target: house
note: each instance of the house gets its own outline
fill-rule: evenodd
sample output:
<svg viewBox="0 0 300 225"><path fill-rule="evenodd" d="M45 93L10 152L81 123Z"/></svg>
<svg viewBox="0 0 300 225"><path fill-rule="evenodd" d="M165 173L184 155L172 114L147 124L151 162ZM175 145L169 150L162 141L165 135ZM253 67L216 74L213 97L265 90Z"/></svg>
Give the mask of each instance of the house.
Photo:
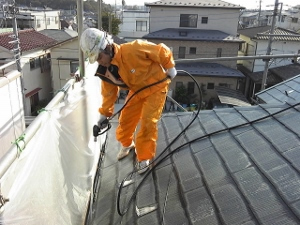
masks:
<svg viewBox="0 0 300 225"><path fill-rule="evenodd" d="M242 45L240 52L240 55L248 56L261 55L265 55L267 49L270 30L271 28L268 26L261 26L263 27L258 27L242 29L238 29L239 37L245 41ZM300 39L299 35L295 32L278 27L274 28L274 34L279 36L273 37L271 54L298 54L300 51L299 42L300 44ZM242 65L252 72L263 71L265 64L263 60L259 59L251 59L249 60L243 60L241 63ZM284 58L286 59L274 59L270 64L269 68L270 68L292 64L292 59Z"/></svg>
<svg viewBox="0 0 300 225"><path fill-rule="evenodd" d="M79 49L78 36L74 36L64 41L58 42L51 46L47 46L46 50L51 51L51 73L53 88L53 92L56 93L63 87L79 69L79 58L78 60L79 53ZM124 43L125 41L116 36L112 36L115 43L120 44Z"/></svg>
<svg viewBox="0 0 300 225"><path fill-rule="evenodd" d="M18 26L18 28L22 30L24 29L28 29L33 28L37 31L39 31L45 29L60 29L60 25L59 18L60 12L59 10L45 9L24 9L20 8L19 10L18 8L18 13L16 14L16 18ZM4 6L4 11L0 11L0 21L2 20L4 27L13 27L12 23L12 19L10 15L3 14L6 8Z"/></svg>
<svg viewBox="0 0 300 225"><path fill-rule="evenodd" d="M150 41L156 43L163 43L170 47L173 52L174 57L177 64L176 68L180 70L184 68L192 75L196 75L196 79L202 86L203 91L208 93L204 98L205 103L209 102L212 98L217 99L217 93L214 87L220 84L235 89L239 87L239 80L244 78L244 75L238 71L236 69L236 61L226 61L218 60L219 57L233 57L237 56L239 47L243 41L237 37L237 29L240 10L245 8L227 2L216 0L199 1L191 0L185 2L177 0L170 1L165 0L144 4L150 8L149 34L142 37ZM186 75L179 73L170 86L176 96L176 89L182 85L191 90L194 88L188 86L188 79ZM189 64L183 60L190 59L196 59L199 58L214 58L213 63L206 66L198 64L197 72L188 69L197 67L195 64L184 66L182 64ZM218 70L213 69L211 74L207 73L202 75L200 71L204 68L219 68ZM226 76L225 70L231 71L232 69L236 71L234 76ZM199 93L189 93L192 94L197 94L199 99ZM189 80L191 85L193 80Z"/></svg>
<svg viewBox="0 0 300 225"><path fill-rule="evenodd" d="M281 11L276 17L276 26L280 27L284 29L290 30L295 32L299 32L300 28L300 9L296 7L294 7L287 10ZM268 24L266 25L271 25L273 20L273 17L270 15L268 18Z"/></svg>
<svg viewBox="0 0 300 225"><path fill-rule="evenodd" d="M33 29L28 29L26 30L20 30L18 34L19 36L19 43L21 55L20 61L23 77L23 85L25 98L24 107L25 116L35 115L41 107L52 99L53 95L51 81L51 58L50 51L44 50L45 46L53 45L57 41L40 33ZM12 51L15 47L13 43L9 43L14 40L11 32L0 34L0 59L8 61L14 61L14 52Z"/></svg>
<svg viewBox="0 0 300 225"><path fill-rule="evenodd" d="M44 35L54 39L58 42L61 42L71 38L79 36L77 35L79 34L75 31L71 29L63 28L65 29L45 29L38 32L42 33Z"/></svg>
<svg viewBox="0 0 300 225"><path fill-rule="evenodd" d="M120 33L117 35L127 41L131 41L136 39L140 39L145 35L149 33L149 11L147 10L123 10L118 12L118 16L122 23L119 26Z"/></svg>
<svg viewBox="0 0 300 225"><path fill-rule="evenodd" d="M257 27L242 29L238 30L241 39L245 41L241 46L239 53L240 56L246 56L265 55L267 50L270 28L269 26L260 26L262 27ZM265 63L262 59L250 59L239 61L239 69L246 77L243 85L244 93L248 99L254 99L254 94L260 91L264 71ZM279 36L274 36L271 45L272 50L271 53L275 55L280 54L299 54L300 50L299 44L300 42L300 38L295 32L277 27L274 30L274 34ZM281 74L286 74L291 73L295 76L298 72L294 73L293 70L298 67L297 65L297 60L290 58L279 58L270 60L266 84L267 84L267 88L280 82L286 79L282 78L276 74L276 68L283 68Z"/></svg>

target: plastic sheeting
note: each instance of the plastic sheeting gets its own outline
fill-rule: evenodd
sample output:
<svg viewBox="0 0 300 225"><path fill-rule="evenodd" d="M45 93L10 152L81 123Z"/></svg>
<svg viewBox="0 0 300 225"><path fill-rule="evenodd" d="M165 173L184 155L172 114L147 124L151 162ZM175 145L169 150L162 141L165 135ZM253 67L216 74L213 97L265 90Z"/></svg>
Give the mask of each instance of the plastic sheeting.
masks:
<svg viewBox="0 0 300 225"><path fill-rule="evenodd" d="M95 77L86 79L84 85L76 83L74 88L67 96L65 100L56 107L51 110L44 112L45 116L42 119L42 124L37 133L26 146L19 158L14 162L2 178L1 183L2 194L5 198L9 198L9 202L5 204L4 209L0 221L4 224L28 224L32 225L37 224L62 224L66 225L71 224L84 224L92 188L101 146L105 139L104 135L98 138L98 142L94 142L92 128L98 118L98 108L101 102L100 94L99 79Z"/></svg>
<svg viewBox="0 0 300 225"><path fill-rule="evenodd" d="M1 77L0 79L2 79L8 83L5 85L0 87L0 94L1 98L0 105L1 112L0 113L0 138L1 142L0 147L0 159L11 146L14 141L20 136L25 129L24 115L23 108L22 95L21 90L20 77L9 81L9 79L5 77Z"/></svg>

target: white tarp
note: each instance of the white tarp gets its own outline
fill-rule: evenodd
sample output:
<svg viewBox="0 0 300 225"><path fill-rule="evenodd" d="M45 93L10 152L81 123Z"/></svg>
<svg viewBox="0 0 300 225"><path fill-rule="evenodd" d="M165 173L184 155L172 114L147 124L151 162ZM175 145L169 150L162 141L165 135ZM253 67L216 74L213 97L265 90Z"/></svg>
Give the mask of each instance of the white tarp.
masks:
<svg viewBox="0 0 300 225"><path fill-rule="evenodd" d="M9 202L5 204L3 213L0 219L0 224L16 224L29 225L40 224L67 225L84 224L88 205L100 152L100 148L105 138L104 134L99 138L97 143L94 142L92 131L92 127L96 123L99 114L97 110L101 102L100 94L99 79L94 76L85 80L84 85L77 83L72 91L68 93L67 97L61 104L49 111L43 112L45 115L42 120L42 124L38 132L26 146L19 158L15 161L3 177L1 181L1 190L4 197L9 198Z"/></svg>
<svg viewBox="0 0 300 225"><path fill-rule="evenodd" d="M0 147L0 159L4 155L11 146L14 141L24 132L25 128L24 115L22 97L20 79L20 77L16 77L16 79L9 80L9 74L8 77L0 77L2 85L0 85L0 110L1 108L0 117L0 138L1 142Z"/></svg>

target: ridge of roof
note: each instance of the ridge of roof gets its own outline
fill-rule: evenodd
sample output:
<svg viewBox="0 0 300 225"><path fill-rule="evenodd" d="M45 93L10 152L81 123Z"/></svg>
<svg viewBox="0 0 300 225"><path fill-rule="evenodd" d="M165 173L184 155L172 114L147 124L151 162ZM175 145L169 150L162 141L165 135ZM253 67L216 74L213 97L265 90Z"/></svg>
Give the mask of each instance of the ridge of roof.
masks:
<svg viewBox="0 0 300 225"><path fill-rule="evenodd" d="M209 8L238 9L244 9L246 8L235 4L234 4L219 0L200 0L202 1L196 0L162 0L151 3L145 3L146 6L152 6L150 7L157 6L163 6L182 7L190 7Z"/></svg>

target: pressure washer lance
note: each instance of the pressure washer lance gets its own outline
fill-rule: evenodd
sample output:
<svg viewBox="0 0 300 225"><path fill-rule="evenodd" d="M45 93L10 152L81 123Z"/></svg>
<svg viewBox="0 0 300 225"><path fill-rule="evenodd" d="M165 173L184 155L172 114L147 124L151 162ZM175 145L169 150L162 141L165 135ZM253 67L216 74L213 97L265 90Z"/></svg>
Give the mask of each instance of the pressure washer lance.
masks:
<svg viewBox="0 0 300 225"><path fill-rule="evenodd" d="M97 137L102 134L106 132L106 131L110 129L111 126L109 122L110 118L108 118L104 120L101 124L95 125L93 126L93 130L94 142L97 142ZM103 129L106 128L105 130L101 132L102 128Z"/></svg>

